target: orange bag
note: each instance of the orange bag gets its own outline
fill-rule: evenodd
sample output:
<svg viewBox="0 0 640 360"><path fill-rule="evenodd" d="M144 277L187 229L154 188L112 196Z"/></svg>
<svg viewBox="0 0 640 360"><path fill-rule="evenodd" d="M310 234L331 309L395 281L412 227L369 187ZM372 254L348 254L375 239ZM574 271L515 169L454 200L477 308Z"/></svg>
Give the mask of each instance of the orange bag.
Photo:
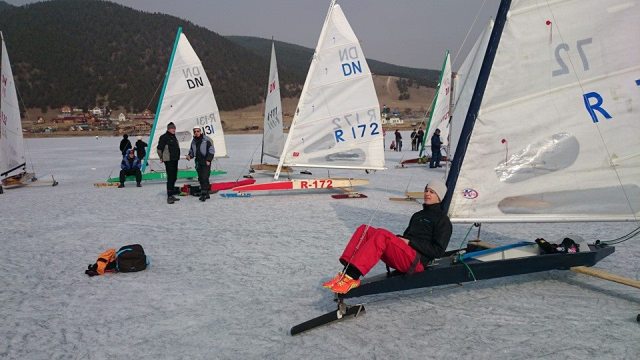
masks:
<svg viewBox="0 0 640 360"><path fill-rule="evenodd" d="M87 270L85 270L85 274L89 275L91 277L97 275L103 275L107 271L115 268L116 252L115 248L110 248L99 255L99 256L95 264L89 265Z"/></svg>

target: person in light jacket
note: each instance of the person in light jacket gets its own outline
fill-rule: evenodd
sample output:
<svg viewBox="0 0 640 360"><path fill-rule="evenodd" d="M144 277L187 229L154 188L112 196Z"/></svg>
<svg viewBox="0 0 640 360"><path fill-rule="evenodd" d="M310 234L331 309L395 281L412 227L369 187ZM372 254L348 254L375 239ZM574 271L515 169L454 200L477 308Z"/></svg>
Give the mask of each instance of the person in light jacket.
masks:
<svg viewBox="0 0 640 360"><path fill-rule="evenodd" d="M203 202L210 198L209 192L210 188L209 175L210 177L211 164L215 154L215 149L212 140L204 135L200 127L197 126L193 128L193 138L188 155L185 157L188 161L194 158L195 162L195 167L198 174L198 179L200 184L201 194L199 200Z"/></svg>

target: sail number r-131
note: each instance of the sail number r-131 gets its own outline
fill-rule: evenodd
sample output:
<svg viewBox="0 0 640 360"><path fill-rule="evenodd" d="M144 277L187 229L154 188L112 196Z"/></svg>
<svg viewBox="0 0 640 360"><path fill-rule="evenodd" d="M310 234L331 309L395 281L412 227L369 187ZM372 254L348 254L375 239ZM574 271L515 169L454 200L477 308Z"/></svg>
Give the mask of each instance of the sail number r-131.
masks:
<svg viewBox="0 0 640 360"><path fill-rule="evenodd" d="M198 126L202 129L202 133L206 135L214 134L215 133L215 129L214 124L216 122L215 113L209 113L211 114L200 116L195 119Z"/></svg>

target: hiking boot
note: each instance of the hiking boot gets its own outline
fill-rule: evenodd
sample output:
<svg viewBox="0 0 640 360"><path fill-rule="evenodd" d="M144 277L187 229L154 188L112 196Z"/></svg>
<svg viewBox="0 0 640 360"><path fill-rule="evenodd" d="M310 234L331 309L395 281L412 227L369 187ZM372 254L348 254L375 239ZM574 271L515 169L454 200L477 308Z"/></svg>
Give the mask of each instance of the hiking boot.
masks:
<svg viewBox="0 0 640 360"><path fill-rule="evenodd" d="M123 188L126 186L124 184L120 184L119 186L118 184L118 188Z"/></svg>
<svg viewBox="0 0 640 360"><path fill-rule="evenodd" d="M340 280L331 287L331 291L335 293L341 294L345 294L352 289L357 288L360 284L360 279L354 279L349 276L345 274Z"/></svg>
<svg viewBox="0 0 640 360"><path fill-rule="evenodd" d="M207 197L208 196L204 194L200 196L199 199L199 200L203 202L206 201Z"/></svg>
<svg viewBox="0 0 640 360"><path fill-rule="evenodd" d="M173 197L168 197L167 199L167 203L169 204L173 204L175 201Z"/></svg>
<svg viewBox="0 0 640 360"><path fill-rule="evenodd" d="M142 183L138 183L137 182L136 187L142 187L141 184Z"/></svg>
<svg viewBox="0 0 640 360"><path fill-rule="evenodd" d="M331 289L335 284L341 280L344 275L341 271L337 275L328 281L323 283L322 285L324 288Z"/></svg>

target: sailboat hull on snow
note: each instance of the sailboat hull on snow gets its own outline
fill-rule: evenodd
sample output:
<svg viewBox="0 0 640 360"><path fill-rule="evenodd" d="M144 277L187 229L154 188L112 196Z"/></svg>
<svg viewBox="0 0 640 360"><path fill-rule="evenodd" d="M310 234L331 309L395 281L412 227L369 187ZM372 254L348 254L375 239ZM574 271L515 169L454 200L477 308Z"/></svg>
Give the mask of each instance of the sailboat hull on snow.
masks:
<svg viewBox="0 0 640 360"><path fill-rule="evenodd" d="M554 270L568 270L572 267L581 266L592 266L615 251L615 247L602 245L588 245L589 251L573 253L562 253L535 255L526 256L526 251L520 250L525 257L495 260L482 261L483 256L493 255L493 257L507 257L509 252L519 248L523 243L488 250L487 254L482 250L477 251L478 258L473 257L474 251L466 254L467 260L462 260L452 252L453 257L447 257L438 259L424 271L416 274L406 275L396 272L378 275L363 281L359 287L339 297L350 298L368 295L452 284L459 284L473 281ZM532 249L537 249L537 244L531 244Z"/></svg>

